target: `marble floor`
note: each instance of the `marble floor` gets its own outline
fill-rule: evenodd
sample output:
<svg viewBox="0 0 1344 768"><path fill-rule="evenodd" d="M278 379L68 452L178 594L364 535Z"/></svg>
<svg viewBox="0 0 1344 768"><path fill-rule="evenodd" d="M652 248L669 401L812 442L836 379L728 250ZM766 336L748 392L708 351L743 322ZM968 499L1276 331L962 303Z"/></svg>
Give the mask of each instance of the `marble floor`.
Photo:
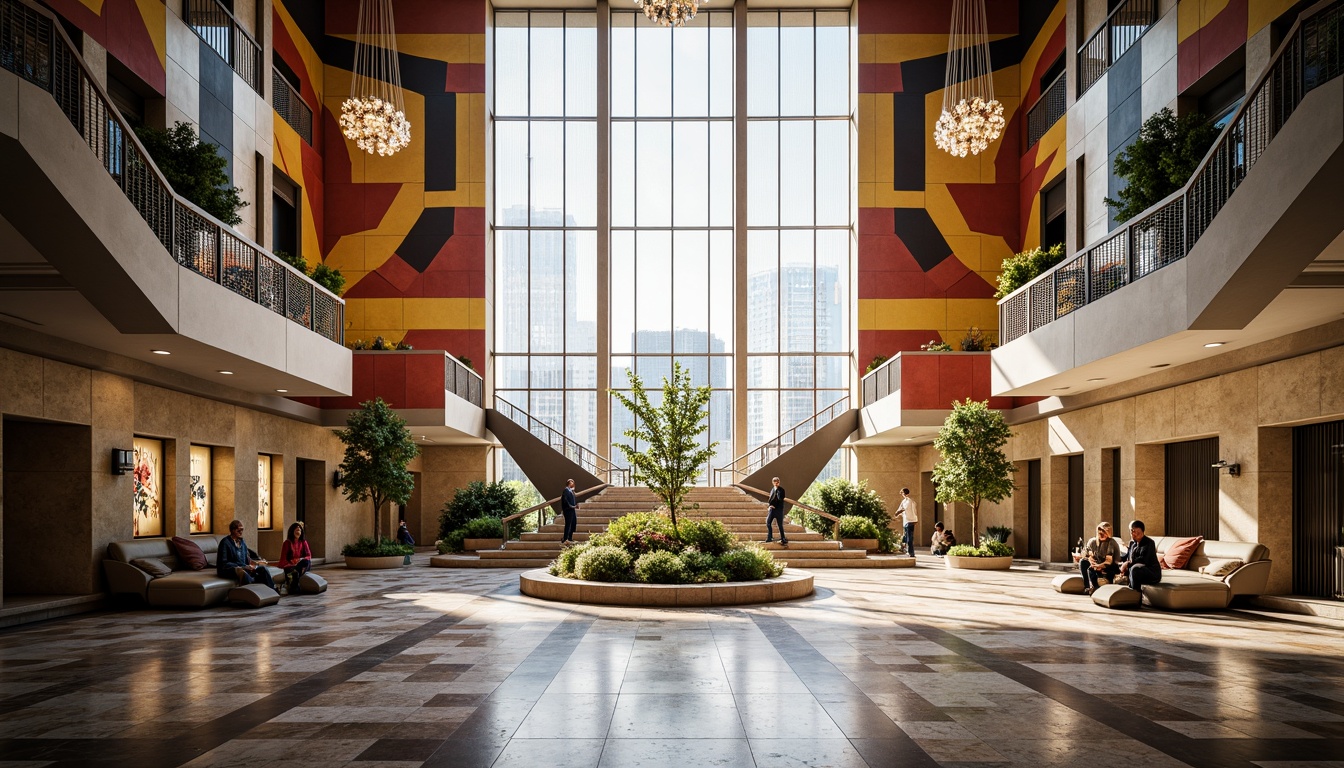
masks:
<svg viewBox="0 0 1344 768"><path fill-rule="evenodd" d="M1248 610L1175 616L1159 611L1113 612L1049 590L1050 573L1028 568L1006 572L946 572L931 558L914 569L817 571L815 597L786 604L703 610L636 609L552 604L521 596L516 571L429 568L422 555L414 567L386 573L322 569L332 586L325 595L285 598L275 609L123 610L96 613L0 631L0 766L343 766L400 768L466 766L571 768L629 766L1073 766L1344 767L1344 623Z"/></svg>

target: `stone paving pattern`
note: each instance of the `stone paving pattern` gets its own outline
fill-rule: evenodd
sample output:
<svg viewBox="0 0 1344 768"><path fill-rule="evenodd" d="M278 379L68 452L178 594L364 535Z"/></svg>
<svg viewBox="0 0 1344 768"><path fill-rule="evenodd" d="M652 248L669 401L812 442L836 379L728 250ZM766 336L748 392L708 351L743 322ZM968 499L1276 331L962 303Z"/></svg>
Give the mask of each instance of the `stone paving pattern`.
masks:
<svg viewBox="0 0 1344 768"><path fill-rule="evenodd" d="M347 766L399 768L469 766L572 768L626 766L1071 766L1328 768L1344 766L1344 623L1251 611L1175 615L1150 609L1118 613L1049 589L1050 573L1028 568L1004 572L948 572L929 557L918 568L895 571L816 571L817 595L791 603L716 609L639 609L547 603L520 595L517 570L436 570L420 555L414 567L380 573L321 568L332 587L325 595L284 598L276 608L181 611L125 608L0 631L0 766Z"/></svg>

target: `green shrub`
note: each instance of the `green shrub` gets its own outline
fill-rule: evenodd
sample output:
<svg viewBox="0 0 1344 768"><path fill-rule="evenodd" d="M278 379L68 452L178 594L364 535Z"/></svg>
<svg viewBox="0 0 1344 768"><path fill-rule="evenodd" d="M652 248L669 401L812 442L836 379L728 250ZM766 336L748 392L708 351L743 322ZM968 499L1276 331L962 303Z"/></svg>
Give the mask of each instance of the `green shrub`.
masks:
<svg viewBox="0 0 1344 768"><path fill-rule="evenodd" d="M338 297L342 295L346 284L346 279L339 270L332 268L325 264L318 264L312 269L310 276L314 281Z"/></svg>
<svg viewBox="0 0 1344 768"><path fill-rule="evenodd" d="M985 557L1012 556L1015 551L1010 545L987 539L979 548L966 544L955 545L948 550L947 555L961 557Z"/></svg>
<svg viewBox="0 0 1344 768"><path fill-rule="evenodd" d="M950 547L946 554L950 556L963 557L975 557L982 556L981 550L969 544L960 544Z"/></svg>
<svg viewBox="0 0 1344 768"><path fill-rule="evenodd" d="M867 488L866 480L856 484L844 478L837 477L812 484L799 500L836 517L850 515L862 517L872 521L879 530L888 527L891 518L881 498L873 491ZM795 518L808 529L823 534L827 539L832 537L832 522L818 515L795 509Z"/></svg>
<svg viewBox="0 0 1344 768"><path fill-rule="evenodd" d="M776 562L770 552L757 546L747 546L725 553L719 560L721 569L727 577L727 581L750 581L767 579L779 576L783 571L783 566Z"/></svg>
<svg viewBox="0 0 1344 768"><path fill-rule="evenodd" d="M721 555L738 545L737 536L726 528L722 522L717 520L687 520L679 525L682 543L709 555Z"/></svg>
<svg viewBox="0 0 1344 768"><path fill-rule="evenodd" d="M584 543L562 550L560 554L551 564L548 570L551 575L568 578L575 578L575 570L576 562L580 555L592 548L590 544Z"/></svg>
<svg viewBox="0 0 1344 768"><path fill-rule="evenodd" d="M604 531L590 535L586 543L592 546L608 546L623 547L618 539L609 533Z"/></svg>
<svg viewBox="0 0 1344 768"><path fill-rule="evenodd" d="M578 579L589 581L608 582L618 582L631 581L631 557L625 550L616 547L604 546L602 547L591 547L577 557L574 566L574 573Z"/></svg>
<svg viewBox="0 0 1344 768"><path fill-rule="evenodd" d="M499 518L482 516L468 521L461 529L464 538L502 538L502 525Z"/></svg>
<svg viewBox="0 0 1344 768"><path fill-rule="evenodd" d="M708 571L718 569L720 560L717 556L708 554L693 548L688 548L679 555L689 577L694 578Z"/></svg>
<svg viewBox="0 0 1344 768"><path fill-rule="evenodd" d="M987 552L987 556L1011 556L1015 554L1014 548L1006 543L992 540L982 542L981 549Z"/></svg>
<svg viewBox="0 0 1344 768"><path fill-rule="evenodd" d="M436 542L436 546L440 554L446 554L452 552L461 552L464 548L464 540L463 529L458 529L443 536Z"/></svg>
<svg viewBox="0 0 1344 768"><path fill-rule="evenodd" d="M988 351L996 345L987 339L983 331L977 327L971 326L961 341L961 349L968 352L977 351Z"/></svg>
<svg viewBox="0 0 1344 768"><path fill-rule="evenodd" d="M688 580L685 566L683 562L675 553L667 551L653 551L641 556L635 561L634 568L636 579L641 582L659 584L679 584L684 583Z"/></svg>
<svg viewBox="0 0 1344 768"><path fill-rule="evenodd" d="M947 342L939 340L932 340L920 345L921 351L934 352L949 352L953 351L951 344Z"/></svg>
<svg viewBox="0 0 1344 768"><path fill-rule="evenodd" d="M870 373L883 365L890 357L882 355L876 355L873 359L867 366L865 370L865 374Z"/></svg>
<svg viewBox="0 0 1344 768"><path fill-rule="evenodd" d="M1012 531L1011 527L1001 526L987 526L985 535L986 539L1002 543L1006 543L1011 535Z"/></svg>
<svg viewBox="0 0 1344 768"><path fill-rule="evenodd" d="M839 529L840 537L846 539L877 539L879 532L877 526L868 518L855 515L844 515L839 518Z"/></svg>
<svg viewBox="0 0 1344 768"><path fill-rule="evenodd" d="M377 542L371 537L362 537L357 542L345 545L342 549L341 554L346 557L371 557L402 556L415 553L413 547L406 545L402 545L388 538L383 538Z"/></svg>
<svg viewBox="0 0 1344 768"><path fill-rule="evenodd" d="M1142 125L1138 137L1115 156L1114 173L1126 184L1118 193L1119 200L1104 198L1103 202L1113 210L1117 222L1124 222L1138 215L1183 187L1194 172L1220 133L1202 114L1194 113L1177 118L1169 107L1150 116Z"/></svg>
<svg viewBox="0 0 1344 768"><path fill-rule="evenodd" d="M465 487L458 489L452 499L445 503L441 511L439 521L441 539L446 539L449 534L465 527L467 523L477 518L488 517L498 520L521 511L513 488L503 482L486 483L481 481L473 481ZM522 531L521 519L510 524L510 538L518 537Z"/></svg>
<svg viewBox="0 0 1344 768"><path fill-rule="evenodd" d="M228 162L213 143L200 141L195 130L190 123L178 121L172 129L161 130L145 126L135 128L136 135L176 193L226 224L235 226L243 222L237 212L249 204L242 199L240 188L231 186L227 170Z"/></svg>
<svg viewBox="0 0 1344 768"><path fill-rule="evenodd" d="M719 570L715 569L710 569L697 574L693 578L693 583L723 583L728 580L726 574Z"/></svg>
<svg viewBox="0 0 1344 768"><path fill-rule="evenodd" d="M620 546L630 547L638 534L661 534L669 538L674 537L674 531L670 519L663 515L655 512L638 512L625 515L611 522L606 531L619 542Z"/></svg>
<svg viewBox="0 0 1344 768"><path fill-rule="evenodd" d="M895 531L887 526L878 527L878 552L885 554L893 553L900 549L903 539L903 534Z"/></svg>
<svg viewBox="0 0 1344 768"><path fill-rule="evenodd" d="M1063 260L1065 255L1063 245L1057 244L1047 249L1037 248L1019 253L1002 261L1002 270L998 278L998 289L994 296L1001 299L1025 285Z"/></svg>

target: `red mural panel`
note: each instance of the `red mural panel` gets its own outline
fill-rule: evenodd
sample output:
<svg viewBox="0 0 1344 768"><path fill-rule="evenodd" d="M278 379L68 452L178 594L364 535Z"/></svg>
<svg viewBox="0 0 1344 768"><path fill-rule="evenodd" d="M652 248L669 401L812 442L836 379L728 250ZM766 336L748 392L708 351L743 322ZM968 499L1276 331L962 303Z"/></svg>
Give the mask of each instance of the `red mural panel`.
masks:
<svg viewBox="0 0 1344 768"><path fill-rule="evenodd" d="M864 4L858 15L859 34L947 34L950 26L952 3L948 0L889 0ZM1014 0L990 0L986 6L990 34L1016 34L1018 27L1018 2Z"/></svg>
<svg viewBox="0 0 1344 768"><path fill-rule="evenodd" d="M396 29L403 34L485 34L484 4L474 6L463 3L446 3L439 0L393 0L392 5ZM326 5L326 26L328 34L341 35L354 35L357 31L359 0L333 0Z"/></svg>
<svg viewBox="0 0 1344 768"><path fill-rule="evenodd" d="M162 20L148 22L144 17L136 0L105 0L97 13L78 0L48 0L47 4L57 13L107 49L107 53L123 64L161 96L166 94L166 74L165 65L155 44L155 36L162 38L166 36Z"/></svg>
<svg viewBox="0 0 1344 768"><path fill-rule="evenodd" d="M1177 68L1178 82L1178 92L1184 92L1246 42L1248 22L1248 0L1229 0L1227 4L1213 19L1178 44Z"/></svg>

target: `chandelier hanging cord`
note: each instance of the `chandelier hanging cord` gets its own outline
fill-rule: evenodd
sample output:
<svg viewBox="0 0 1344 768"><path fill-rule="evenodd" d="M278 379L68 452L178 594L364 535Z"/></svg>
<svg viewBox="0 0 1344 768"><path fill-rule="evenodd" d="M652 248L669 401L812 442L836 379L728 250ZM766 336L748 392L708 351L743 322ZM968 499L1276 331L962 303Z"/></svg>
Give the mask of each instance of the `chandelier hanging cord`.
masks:
<svg viewBox="0 0 1344 768"><path fill-rule="evenodd" d="M365 151L385 156L393 154L409 144L411 126L405 115L404 96L401 82L392 4L392 0L361 0L358 15L350 96L342 105L340 124L344 135Z"/></svg>
<svg viewBox="0 0 1344 768"><path fill-rule="evenodd" d="M1001 135L1004 126L1003 107L994 97L992 64L990 57L987 12L984 0L954 0L952 12L941 114L934 130L935 143L939 148L959 157L978 154Z"/></svg>

